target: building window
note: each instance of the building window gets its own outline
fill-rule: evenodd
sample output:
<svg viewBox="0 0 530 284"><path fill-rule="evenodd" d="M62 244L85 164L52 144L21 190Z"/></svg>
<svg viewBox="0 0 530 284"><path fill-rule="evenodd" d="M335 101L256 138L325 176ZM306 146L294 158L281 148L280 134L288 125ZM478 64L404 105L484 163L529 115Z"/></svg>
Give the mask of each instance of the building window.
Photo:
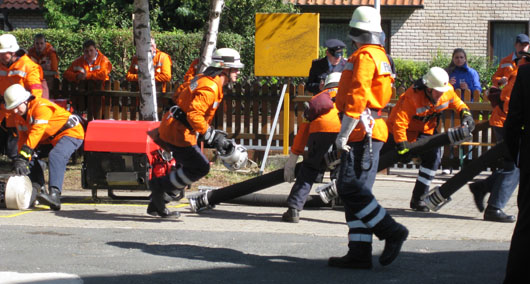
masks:
<svg viewBox="0 0 530 284"><path fill-rule="evenodd" d="M515 39L517 35L523 33L528 34L528 28L529 22L496 21L491 21L489 25L490 33L489 40L488 53L489 57L493 59L495 64L498 64L500 60L508 55L514 51L514 47Z"/></svg>

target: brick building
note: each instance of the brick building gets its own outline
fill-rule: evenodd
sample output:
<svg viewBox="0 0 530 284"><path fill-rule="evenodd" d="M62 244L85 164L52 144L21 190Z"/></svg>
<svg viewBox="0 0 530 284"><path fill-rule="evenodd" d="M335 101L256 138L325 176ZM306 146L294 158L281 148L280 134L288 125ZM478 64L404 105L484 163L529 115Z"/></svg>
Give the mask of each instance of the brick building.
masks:
<svg viewBox="0 0 530 284"><path fill-rule="evenodd" d="M1 30L7 31L19 28L47 28L46 23L44 19L42 7L39 6L38 0L0 0L0 9L1 13L0 26Z"/></svg>
<svg viewBox="0 0 530 284"><path fill-rule="evenodd" d="M470 54L480 56L494 56L498 59L512 52L516 34L529 32L530 8L528 0L380 0L382 24L388 40L386 47L394 57L406 59L421 60L429 60L438 50L445 54L451 54L453 49L458 47L463 48ZM320 37L321 43L328 38L336 37L349 41L346 36L349 29L348 22L355 8L361 5L374 5L374 0L286 0L298 6L303 13L320 13Z"/></svg>

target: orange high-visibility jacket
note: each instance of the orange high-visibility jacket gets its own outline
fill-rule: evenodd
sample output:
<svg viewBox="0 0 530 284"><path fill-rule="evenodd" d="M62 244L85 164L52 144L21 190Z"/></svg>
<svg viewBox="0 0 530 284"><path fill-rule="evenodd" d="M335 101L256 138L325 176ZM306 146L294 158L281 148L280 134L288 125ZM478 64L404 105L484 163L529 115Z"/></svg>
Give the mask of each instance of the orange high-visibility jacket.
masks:
<svg viewBox="0 0 530 284"><path fill-rule="evenodd" d="M495 84L498 80L504 76L508 78L506 85L502 89L500 98L503 102L502 106L503 108L501 110L501 105L497 105L493 110L489 122L490 125L496 127L503 127L505 121L507 116L510 97L517 76L518 66L528 63L525 58L520 58L517 64L512 59L513 53L508 56L502 59L498 68L496 72L492 77L492 82Z"/></svg>
<svg viewBox="0 0 530 284"><path fill-rule="evenodd" d="M108 59L101 51L97 50L97 56L95 60L90 63L85 60L84 56L81 56L74 60L69 67L65 72L63 76L66 80L73 82L77 82L77 75L81 73L86 73L86 80L96 80L105 81L109 80L109 74L112 70L112 64Z"/></svg>
<svg viewBox="0 0 530 284"><path fill-rule="evenodd" d="M340 131L341 125L339 118L338 111L334 103L334 107L330 111L326 113L321 115L312 121L310 122L304 119L300 126L291 146L291 151L293 154L302 155L310 134L313 133L337 133ZM334 98L337 92L337 88L332 88L326 89L321 92L313 97L312 99L314 99L321 95L329 94L330 98Z"/></svg>
<svg viewBox="0 0 530 284"><path fill-rule="evenodd" d="M177 120L168 112L163 115L162 121L159 129L160 137L163 141L179 147L184 147L196 145L197 141L196 133L205 134L216 111L220 105L223 97L223 90L219 75L214 78L200 75L194 78L186 84L182 91L174 100L175 104L181 108L187 114L187 119L193 130L188 129L184 124Z"/></svg>
<svg viewBox="0 0 530 284"><path fill-rule="evenodd" d="M153 63L155 70L155 82L162 82L162 92L166 91L167 84L171 79L171 70L172 62L170 57L168 54L156 49L155 57L154 55L153 59ZM138 57L134 56L132 59L131 65L127 73L126 78L127 81L138 81Z"/></svg>
<svg viewBox="0 0 530 284"><path fill-rule="evenodd" d="M20 116L14 115L20 117L17 120L17 128L19 137L18 142L18 149L20 150L23 145L27 145L29 148L34 149L41 143L46 145L50 143L55 146L56 144L62 137L67 136L78 139L84 139L84 131L81 123L58 134L57 133L64 125L67 121L71 114L63 108L56 104L44 98L35 98L29 102L26 116L23 118ZM57 134L57 136L50 141L49 137Z"/></svg>
<svg viewBox="0 0 530 284"><path fill-rule="evenodd" d="M378 45L363 45L351 55L342 73L336 98L336 104L338 111L359 120L361 114L365 109L369 108L373 111L377 112L383 109L390 100L392 93L392 85L393 81L391 67L390 63L383 47ZM387 125L383 119L380 118L375 120L372 136L375 139L386 142L388 135ZM364 139L366 132L362 123L359 123L349 136L348 142L356 142Z"/></svg>
<svg viewBox="0 0 530 284"><path fill-rule="evenodd" d="M173 97L174 101L178 95L185 87L187 82L188 82L195 77L197 70L197 69L199 66L199 58L195 58L197 59L193 60L183 78L183 83L176 89L174 94Z"/></svg>
<svg viewBox="0 0 530 284"><path fill-rule="evenodd" d="M20 84L34 96L38 98L42 97L42 85L43 75L42 68L34 62L26 55L22 55L8 67L0 63L0 95L3 96L6 89L13 84ZM0 108L0 122L6 117L6 126L11 127L15 127L15 119L5 108L4 103Z"/></svg>
<svg viewBox="0 0 530 284"><path fill-rule="evenodd" d="M395 142L398 143L405 141L414 142L420 133L428 134L432 135L437 126L438 116L442 111L451 108L459 112L469 107L459 98L452 87L449 91L444 92L436 104L431 103L424 90L420 90L410 87L405 93L401 95L396 105L392 110L387 122L390 130L394 137Z"/></svg>
<svg viewBox="0 0 530 284"><path fill-rule="evenodd" d="M42 67L43 71L55 72L54 77L59 78L58 68L58 64L59 60L55 50L50 43L46 42L46 45L42 53L38 54L34 46L31 47L28 51L28 55L34 62L38 64Z"/></svg>

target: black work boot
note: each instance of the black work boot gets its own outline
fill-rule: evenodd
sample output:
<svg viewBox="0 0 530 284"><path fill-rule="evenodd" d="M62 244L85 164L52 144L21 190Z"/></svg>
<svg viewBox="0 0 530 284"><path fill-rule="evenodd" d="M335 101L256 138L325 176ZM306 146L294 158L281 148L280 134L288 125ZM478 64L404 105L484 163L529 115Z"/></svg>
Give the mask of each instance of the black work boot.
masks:
<svg viewBox="0 0 530 284"><path fill-rule="evenodd" d="M349 244L350 249L347 254L341 257L330 257L328 261L328 266L340 268L359 269L372 269L372 253L371 255L372 248L370 243L363 243L365 244L360 244L353 247Z"/></svg>
<svg viewBox="0 0 530 284"><path fill-rule="evenodd" d="M476 182L469 184L469 186L470 190L473 195L474 201L476 206L480 213L485 211L484 201L486 193L485 191L483 182Z"/></svg>
<svg viewBox="0 0 530 284"><path fill-rule="evenodd" d="M384 266L391 264L399 254L402 246L404 242L407 238L409 232L407 228L400 224L396 222L397 229L393 232L391 236L385 239L385 246L383 251L379 259L380 264Z"/></svg>
<svg viewBox="0 0 530 284"><path fill-rule="evenodd" d="M297 223L299 222L299 210L298 210L294 208L289 208L282 216L282 221L286 222Z"/></svg>
<svg viewBox="0 0 530 284"><path fill-rule="evenodd" d="M413 197L410 202L410 208L415 211L422 212L428 212L430 211L426 204L423 200L417 199Z"/></svg>
<svg viewBox="0 0 530 284"><path fill-rule="evenodd" d="M516 217L512 215L508 215L504 213L502 209L496 208L492 206L488 206L485 210L484 215L484 220L489 221L499 222L512 223L516 221Z"/></svg>
<svg viewBox="0 0 530 284"><path fill-rule="evenodd" d="M167 195L160 186L159 181L157 178L150 180L150 187L152 191L151 200L147 208L147 214L154 216L159 216L163 218L180 218L180 213L176 211L172 212L167 209L166 204L170 201L165 199Z"/></svg>
<svg viewBox="0 0 530 284"><path fill-rule="evenodd" d="M61 200L60 202L61 193L58 188L54 187L50 187L49 189L49 193L47 195L45 192L41 192L37 193L37 200L38 200L40 204L48 205L51 209L55 211L59 211L61 208Z"/></svg>

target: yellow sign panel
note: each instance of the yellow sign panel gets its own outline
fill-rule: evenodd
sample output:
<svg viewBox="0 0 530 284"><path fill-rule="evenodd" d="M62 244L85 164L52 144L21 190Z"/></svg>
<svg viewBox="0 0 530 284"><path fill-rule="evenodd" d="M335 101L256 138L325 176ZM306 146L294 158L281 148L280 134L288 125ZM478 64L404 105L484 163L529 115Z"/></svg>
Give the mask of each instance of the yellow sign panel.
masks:
<svg viewBox="0 0 530 284"><path fill-rule="evenodd" d="M307 77L313 60L318 58L319 38L319 13L313 13L294 14L280 13L265 14L258 13L256 17L255 48L255 65L254 70L255 76Z"/></svg>

